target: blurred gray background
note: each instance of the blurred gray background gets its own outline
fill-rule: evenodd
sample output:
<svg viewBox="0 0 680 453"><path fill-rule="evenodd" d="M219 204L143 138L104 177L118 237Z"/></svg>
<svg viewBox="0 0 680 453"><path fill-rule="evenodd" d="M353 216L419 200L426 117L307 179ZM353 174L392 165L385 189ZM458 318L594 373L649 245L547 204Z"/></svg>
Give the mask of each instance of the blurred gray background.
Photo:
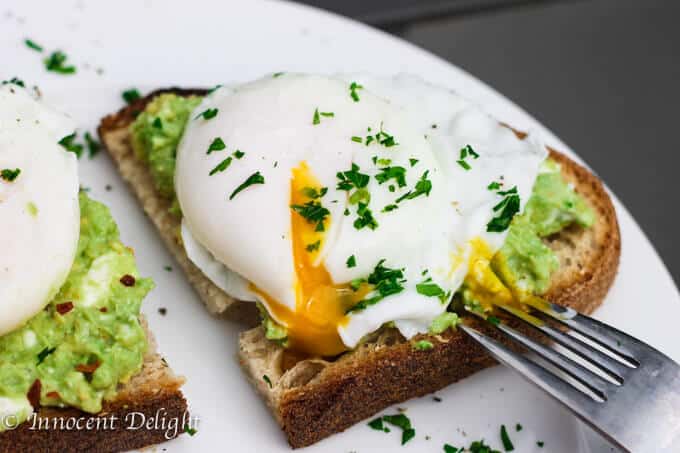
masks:
<svg viewBox="0 0 680 453"><path fill-rule="evenodd" d="M304 2L352 17L400 36L465 69L516 102L564 140L591 165L633 214L667 265L676 283L680 282L680 241L676 224L680 202L679 146L680 126L677 113L680 105L680 0L333 0L313 0Z"/></svg>

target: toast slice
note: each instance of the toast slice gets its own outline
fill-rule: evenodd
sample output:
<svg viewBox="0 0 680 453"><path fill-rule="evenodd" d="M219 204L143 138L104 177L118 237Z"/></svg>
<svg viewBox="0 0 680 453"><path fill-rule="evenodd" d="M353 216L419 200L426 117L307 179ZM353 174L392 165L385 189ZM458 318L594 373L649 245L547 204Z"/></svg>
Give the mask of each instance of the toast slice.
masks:
<svg viewBox="0 0 680 453"><path fill-rule="evenodd" d="M436 337L422 335L413 341L426 338L434 344L434 349L419 352L394 329L382 329L355 349L332 360L302 358L265 339L263 328L257 327L240 334L240 362L249 378L267 403L294 448L310 445L334 433L339 432L393 404L433 392L494 364L494 360L462 332L450 330ZM584 313L591 313L601 304L616 275L620 253L620 234L614 207L599 179L586 169L552 148L549 155L561 165L562 174L586 200L597 214L597 222L588 229L570 227L546 239L546 243L556 252L561 266L551 279L551 285L545 298L572 307ZM178 239L179 220L168 212L170 201L163 199L154 188L151 176L145 165L136 159L129 142L128 126L152 98L164 92L173 92L181 95L204 94L202 90L169 89L157 91L102 120L99 131L102 142L171 250L211 312L252 316L253 304L238 304L213 285L189 260ZM500 340L497 334L486 325L473 319L466 321Z"/></svg>
<svg viewBox="0 0 680 453"><path fill-rule="evenodd" d="M143 318L142 323L148 339L148 348L141 371L120 388L114 400L105 402L102 413L94 415L72 408L41 407L34 422L32 418L13 430L0 433L0 452L6 453L37 452L78 452L82 451L115 452L131 450L165 442L184 432L185 426L190 424L186 401L180 390L185 380L175 374L156 350L155 341ZM165 426L159 424L148 430L146 426L135 430L142 419L142 413L145 419L165 417ZM178 420L177 430L168 428L170 420ZM89 419L92 427L96 427L99 419L99 428L86 429ZM79 418L81 429L73 427ZM110 420L107 426L103 420Z"/></svg>

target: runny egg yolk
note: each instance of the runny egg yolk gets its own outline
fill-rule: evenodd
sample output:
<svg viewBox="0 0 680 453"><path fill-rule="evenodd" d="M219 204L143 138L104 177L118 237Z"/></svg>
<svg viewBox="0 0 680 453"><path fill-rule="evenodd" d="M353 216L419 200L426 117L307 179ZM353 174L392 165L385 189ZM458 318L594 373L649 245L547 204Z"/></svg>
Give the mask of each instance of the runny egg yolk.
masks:
<svg viewBox="0 0 680 453"><path fill-rule="evenodd" d="M338 326L346 322L346 310L361 300L369 290L361 287L358 291L353 291L349 284L335 284L323 263L314 263L324 245L325 235L330 223L330 213L322 222L323 228L319 228L318 221L311 221L291 208L291 225L292 247L296 277L295 289L296 297L296 307L295 312L255 287L250 288L263 298L272 317L287 328L289 345L292 349L313 355L326 356L336 355L347 350L338 333ZM292 205L303 206L307 203L319 203L323 206L323 197L319 197L322 187L305 162L301 162L292 172L290 200Z"/></svg>
<svg viewBox="0 0 680 453"><path fill-rule="evenodd" d="M515 297L510 289L503 283L492 269L490 264L493 257L493 253L487 244L481 238L475 238L470 242L471 248L468 271L464 281L465 289L469 298L478 302L485 311L490 310L494 305L503 304L511 305L516 301Z"/></svg>

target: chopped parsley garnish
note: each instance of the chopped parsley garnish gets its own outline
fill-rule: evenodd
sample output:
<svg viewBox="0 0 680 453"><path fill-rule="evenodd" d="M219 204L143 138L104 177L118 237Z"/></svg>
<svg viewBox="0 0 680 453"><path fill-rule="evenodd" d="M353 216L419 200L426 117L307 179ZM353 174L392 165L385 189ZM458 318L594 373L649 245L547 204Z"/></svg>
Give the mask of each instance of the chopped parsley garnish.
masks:
<svg viewBox="0 0 680 453"><path fill-rule="evenodd" d="M185 432L191 436L193 437L197 432L197 430L187 425L186 427L185 425Z"/></svg>
<svg viewBox="0 0 680 453"><path fill-rule="evenodd" d="M459 160L456 161L459 165L467 171L472 168L466 160L469 157L475 159L479 158L479 154L474 151L470 145L467 145L460 150Z"/></svg>
<svg viewBox="0 0 680 453"><path fill-rule="evenodd" d="M62 138L58 143L60 145L68 151L73 152L79 159L82 154L83 150L83 145L75 142L76 138L76 132L73 133Z"/></svg>
<svg viewBox="0 0 680 453"><path fill-rule="evenodd" d="M401 201L413 199L421 195L429 196L432 188L432 182L428 179L429 170L426 170L416 184L414 191L409 191L397 199L395 203L400 203Z"/></svg>
<svg viewBox="0 0 680 453"><path fill-rule="evenodd" d="M405 444L415 436L415 430L412 426L409 418L405 414L401 413L399 414L382 416L382 420L385 422L402 429L402 436L401 445Z"/></svg>
<svg viewBox="0 0 680 453"><path fill-rule="evenodd" d="M486 319L488 322L496 326L500 324L500 319L494 316L488 316Z"/></svg>
<svg viewBox="0 0 680 453"><path fill-rule="evenodd" d="M390 212L398 208L398 205L394 204L388 204L390 205L386 205L382 210L382 212Z"/></svg>
<svg viewBox="0 0 680 453"><path fill-rule="evenodd" d="M419 161L419 160L414 158L410 158L409 161L411 167L415 166Z"/></svg>
<svg viewBox="0 0 680 453"><path fill-rule="evenodd" d="M197 119L202 116L204 120L208 120L213 118L217 116L218 112L218 108L211 108L213 109L208 109L199 114L195 119Z"/></svg>
<svg viewBox="0 0 680 453"><path fill-rule="evenodd" d="M386 147L391 147L396 146L399 144L395 141L394 137L383 130L383 125L381 122L380 130L375 137L377 142L382 145Z"/></svg>
<svg viewBox="0 0 680 453"><path fill-rule="evenodd" d="M356 267L356 260L355 255L351 255L347 260L346 263L347 268L351 268Z"/></svg>
<svg viewBox="0 0 680 453"><path fill-rule="evenodd" d="M163 126L162 121L160 117L156 117L152 123L152 127L153 127L157 129L163 129Z"/></svg>
<svg viewBox="0 0 680 453"><path fill-rule="evenodd" d="M324 223L328 215L330 215L330 211L324 207L322 205L319 201L312 200L307 202L302 205L298 205L294 204L289 207L306 219L308 223L316 223L315 231L320 232L325 231Z"/></svg>
<svg viewBox="0 0 680 453"><path fill-rule="evenodd" d="M47 347L46 347L39 353L37 357L38 361L38 365L42 364L45 359L50 355L56 351L56 347L51 348Z"/></svg>
<svg viewBox="0 0 680 453"><path fill-rule="evenodd" d="M497 214L487 223L487 232L502 232L506 230L514 217L520 210L520 200L516 186L507 191L497 191L498 195L504 196L503 200L493 207L493 211Z"/></svg>
<svg viewBox="0 0 680 453"><path fill-rule="evenodd" d="M24 81L16 77L11 78L13 79L2 81L1 85L11 84L25 88L25 84Z"/></svg>
<svg viewBox="0 0 680 453"><path fill-rule="evenodd" d="M233 154L233 155L235 158L240 160L245 154L245 153L240 150L237 149Z"/></svg>
<svg viewBox="0 0 680 453"><path fill-rule="evenodd" d="M443 302L447 301L447 294L440 286L433 282L430 278L423 282L416 285L416 292L427 297L436 297L440 298Z"/></svg>
<svg viewBox="0 0 680 453"><path fill-rule="evenodd" d="M273 78L277 78L284 74L284 72L277 72L272 75Z"/></svg>
<svg viewBox="0 0 680 453"><path fill-rule="evenodd" d="M16 180L20 174L21 173L21 169L17 168L13 169L2 169L0 172L0 178L6 181L7 182L12 182Z"/></svg>
<svg viewBox="0 0 680 453"><path fill-rule="evenodd" d="M385 427L384 426L382 418L378 418L373 420L368 423L368 426L375 430L383 431L385 432L389 432L389 429Z"/></svg>
<svg viewBox="0 0 680 453"><path fill-rule="evenodd" d="M471 167L468 163L463 160L457 160L456 162L463 168L466 170L470 170L471 168Z"/></svg>
<svg viewBox="0 0 680 453"><path fill-rule="evenodd" d="M360 173L360 167L353 163L351 167L351 170L343 172L339 172L335 175L340 181L337 186L337 190L349 191L354 188L359 189L366 187L370 180L369 175Z"/></svg>
<svg viewBox="0 0 680 453"><path fill-rule="evenodd" d="M272 388L272 383L268 375L263 375L263 380L267 383L270 388Z"/></svg>
<svg viewBox="0 0 680 453"><path fill-rule="evenodd" d="M475 441L471 443L468 449L470 453L500 453L500 451L493 449L489 446L485 444L484 439L479 441Z"/></svg>
<svg viewBox="0 0 680 453"><path fill-rule="evenodd" d="M434 346L430 341L426 340L420 340L413 344L413 348L420 351L430 350L434 348Z"/></svg>
<svg viewBox="0 0 680 453"><path fill-rule="evenodd" d="M264 184L265 180L263 176L257 171L251 175L240 185L233 191L229 197L229 200L231 200L239 193L245 189L252 185L260 184Z"/></svg>
<svg viewBox="0 0 680 453"><path fill-rule="evenodd" d="M318 240L313 243L306 245L305 249L308 252L318 251L320 247L320 240Z"/></svg>
<svg viewBox="0 0 680 453"><path fill-rule="evenodd" d="M207 154L210 154L215 151L221 151L227 148L224 142L220 137L216 137L211 143L207 151Z"/></svg>
<svg viewBox="0 0 680 453"><path fill-rule="evenodd" d="M515 429L516 427L516 431L518 432L522 431L523 427L521 424L517 423Z"/></svg>
<svg viewBox="0 0 680 453"><path fill-rule="evenodd" d="M406 187L406 168L399 166L393 166L391 167L384 167L379 169L380 171L375 177L379 184L383 184L391 179L394 179L399 187Z"/></svg>
<svg viewBox="0 0 680 453"><path fill-rule="evenodd" d="M65 75L72 74L76 73L76 68L72 65L68 65L66 61L68 57L63 52L59 51L55 51L48 57L44 61L45 66L48 71L54 72Z"/></svg>
<svg viewBox="0 0 680 453"><path fill-rule="evenodd" d="M334 113L332 112L319 112L318 108L316 108L313 116L313 120L312 125L316 125L320 124L320 118L321 116L326 117L334 117Z"/></svg>
<svg viewBox="0 0 680 453"><path fill-rule="evenodd" d="M361 137L357 136L352 136L351 139L353 142L362 143L363 143L363 139Z"/></svg>
<svg viewBox="0 0 680 453"><path fill-rule="evenodd" d="M358 90L363 89L363 86L358 84L355 82L351 82L350 87L350 96L353 100L355 102L359 102L360 100L359 96L357 92Z"/></svg>
<svg viewBox="0 0 680 453"><path fill-rule="evenodd" d="M493 191L498 190L501 188L501 184L498 182L494 182L491 182L487 187L488 190Z"/></svg>
<svg viewBox="0 0 680 453"><path fill-rule="evenodd" d="M544 446L544 442L542 441L537 441L536 444L539 448L543 448Z"/></svg>
<svg viewBox="0 0 680 453"><path fill-rule="evenodd" d="M501 427L500 434L504 449L507 453L514 450L514 446L512 442L511 441L506 429L505 425L501 425Z"/></svg>
<svg viewBox="0 0 680 453"><path fill-rule="evenodd" d="M87 131L84 136L85 141L88 151L88 155L90 159L97 155L101 148L101 144Z"/></svg>
<svg viewBox="0 0 680 453"><path fill-rule="evenodd" d="M122 96L122 97L127 104L131 104L135 101L141 98L141 94L140 93L137 89L133 88L123 91Z"/></svg>
<svg viewBox="0 0 680 453"><path fill-rule="evenodd" d="M327 187L321 187L318 191L316 188L310 187L305 187L302 189L302 193L306 196L312 199L317 199L322 197L327 193L328 189Z"/></svg>
<svg viewBox="0 0 680 453"><path fill-rule="evenodd" d="M372 296L362 300L346 311L347 313L359 311L377 303L387 296L399 293L404 289L403 285L406 281L404 277L402 269L392 269L382 266L386 259L381 259L373 271L368 277L365 282L373 286ZM363 279L358 283L363 283Z"/></svg>
<svg viewBox="0 0 680 453"><path fill-rule="evenodd" d="M377 228L378 224L372 214L372 210L368 209L368 204L359 202L358 205L357 213L359 217L354 221L353 226L359 230L365 227L367 227L374 231Z"/></svg>
<svg viewBox="0 0 680 453"><path fill-rule="evenodd" d="M447 453L463 453L464 451L464 447L459 447L461 448L454 447L449 444L444 444L443 449L444 452Z"/></svg>
<svg viewBox="0 0 680 453"><path fill-rule="evenodd" d="M39 52L41 52L43 51L43 47L38 44L30 39L25 39L25 45L29 48Z"/></svg>
<svg viewBox="0 0 680 453"><path fill-rule="evenodd" d="M164 265L164 270L168 272L172 272L173 268L171 266L167 265L165 267Z"/></svg>
<svg viewBox="0 0 680 453"><path fill-rule="evenodd" d="M221 162L210 171L209 176L211 176L217 173L222 172L227 169L230 165L232 161L232 157L230 156L221 161Z"/></svg>

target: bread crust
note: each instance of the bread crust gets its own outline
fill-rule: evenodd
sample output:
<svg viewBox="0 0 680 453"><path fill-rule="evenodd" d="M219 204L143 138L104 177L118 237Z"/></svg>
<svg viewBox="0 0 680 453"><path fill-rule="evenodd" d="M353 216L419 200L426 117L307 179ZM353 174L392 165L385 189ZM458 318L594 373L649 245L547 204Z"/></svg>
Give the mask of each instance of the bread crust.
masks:
<svg viewBox="0 0 680 453"><path fill-rule="evenodd" d="M154 339L142 318L142 325L146 330L149 346L141 371L120 388L114 400L104 402L102 412L95 415L72 408L39 407L35 423L30 419L15 429L0 433L0 453L66 452L116 452L132 450L161 443L176 437L184 432L184 426L190 424L187 403L180 389L185 379L175 375L161 356L157 353ZM128 429L138 427L142 419L142 413L145 420L155 417L160 422L150 428ZM178 420L178 430L168 429L170 420ZM96 427L98 418L100 429L86 429L89 418L93 420L90 426ZM79 428L72 424L78 419L82 420ZM102 418L116 421L104 424ZM166 421L163 426L162 419Z"/></svg>
<svg viewBox="0 0 680 453"><path fill-rule="evenodd" d="M395 331L381 332L373 339L332 361L320 359L300 359L265 339L262 327L257 327L240 334L240 363L249 378L270 408L294 448L308 446L334 433L339 432L393 404L433 392L496 363L484 350L458 329L435 337L422 335L413 340L427 338L435 347L427 351L417 351ZM560 260L561 268L552 279L546 298L589 314L601 304L613 282L617 271L620 252L620 235L614 207L600 180L589 171L559 152L550 149L550 156L561 165L563 175L587 201L597 213L597 222L591 229L570 228L546 240ZM129 145L127 128L134 118L132 112L140 110L156 95L165 92L174 92L181 95L205 93L199 90L170 89L157 91L102 121L99 132L103 144L142 203L146 212L158 226L163 216L151 204L160 203L159 196L149 192L151 178L143 163L136 160ZM188 260L183 249L165 228L158 227L162 236L179 261L199 294L211 311L219 312L246 304L218 303L214 292L203 289L213 284ZM495 330L475 319L465 320L492 337L504 341Z"/></svg>

